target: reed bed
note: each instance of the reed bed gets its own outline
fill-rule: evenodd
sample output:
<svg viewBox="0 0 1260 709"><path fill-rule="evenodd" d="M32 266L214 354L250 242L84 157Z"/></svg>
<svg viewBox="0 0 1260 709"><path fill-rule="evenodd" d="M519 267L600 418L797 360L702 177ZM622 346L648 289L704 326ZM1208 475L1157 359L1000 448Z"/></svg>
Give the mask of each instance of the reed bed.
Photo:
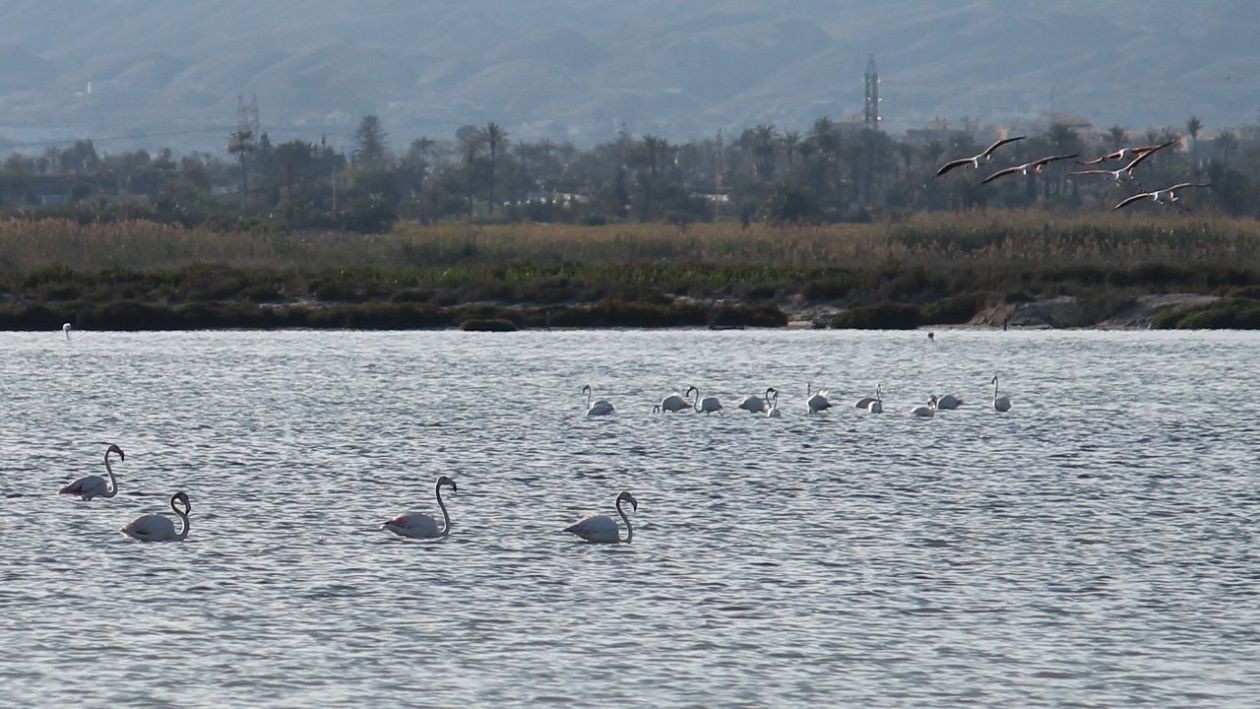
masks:
<svg viewBox="0 0 1260 709"><path fill-rule="evenodd" d="M92 224L61 220L0 221L0 302L8 311L0 320L15 326L76 313L98 325L127 322L195 326L458 326L460 308L472 304L538 309L527 323L649 325L705 324L781 324L787 320L777 306L824 302L860 309L835 320L847 326L889 326L965 322L986 305L1072 294L1095 304L1099 319L1141 293L1195 292L1225 295L1244 303L1226 314L1201 314L1195 322L1252 322L1250 305L1260 294L1260 222L1216 217L1060 216L1034 210L920 215L884 223L778 227L725 224L669 225L403 225L390 234L370 236L331 232L263 233L187 228L139 221ZM510 312L483 312L483 318L512 319Z"/></svg>
<svg viewBox="0 0 1260 709"><path fill-rule="evenodd" d="M267 270L343 268L387 269L506 263L612 265L684 262L700 266L849 267L888 262L934 265L964 260L975 263L1097 263L1118 264L1160 261L1187 263L1255 263L1260 257L1260 221L1224 218L1134 217L1127 215L1058 216L1033 210L952 214L921 214L895 222L786 227L697 224L682 227L654 224L591 226L526 224L512 225L402 225L390 234L370 236L332 232L270 233L215 231L138 221L80 225L70 220L0 220L0 272L27 271L56 264L78 271L118 269L165 270L203 264Z"/></svg>

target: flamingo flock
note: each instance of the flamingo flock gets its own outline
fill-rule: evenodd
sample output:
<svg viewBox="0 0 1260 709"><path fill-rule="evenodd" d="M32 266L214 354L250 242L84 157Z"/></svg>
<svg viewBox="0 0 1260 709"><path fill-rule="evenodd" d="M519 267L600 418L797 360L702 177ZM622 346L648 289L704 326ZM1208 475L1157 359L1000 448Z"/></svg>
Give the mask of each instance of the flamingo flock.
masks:
<svg viewBox="0 0 1260 709"><path fill-rule="evenodd" d="M189 496L184 491L177 491L169 498L169 504L179 523L178 531L171 517L159 514L144 514L125 525L118 531L131 538L142 542L183 541L188 538L192 508ZM405 538L430 540L449 537L452 527L450 515L442 496L443 488L458 493L457 481L443 474L437 480L434 490L435 499L442 516L442 524L425 512L413 512L401 514L379 525L379 529ZM631 543L633 530L622 504L627 503L637 512L638 501L629 491L622 491L615 500L614 506L626 529L624 540L614 519L605 515L589 516L563 530L588 542L604 544ZM82 501L114 498L118 493L118 481L113 469L111 455L121 462L127 460L123 449L112 443L107 446L103 458L106 476L91 475L80 478L61 487L57 493L77 497ZM724 407L715 396L702 397L698 387L688 386L684 397L672 392L653 408L654 412L677 412L688 410L698 413L721 413ZM762 394L743 397L736 409L772 418L782 418L778 389L768 386ZM939 396L932 394L925 405L917 405L910 410L911 417L933 418L937 411L960 408L964 403L961 398L951 394ZM805 410L811 415L825 412L833 406L826 389L815 390L811 381L806 388ZM581 392L586 395L585 408L586 416L609 416L615 411L613 405L605 400L595 400L593 387L586 385ZM877 383L873 397L864 397L856 402L855 407L876 415L883 411L883 383ZM997 375L989 381L994 386L992 407L999 412L1007 412L1012 408L1011 399L999 393Z"/></svg>
<svg viewBox="0 0 1260 709"><path fill-rule="evenodd" d="M678 413L687 411L707 414L722 413L725 407L717 396L702 396L697 386L689 386L681 396L677 391L669 394L651 408L652 413ZM773 387L767 387L762 394L754 394L742 397L735 409L772 418L782 418L782 410L779 406L780 391ZM930 395L927 404L915 406L911 413L915 416L926 417L939 410L953 410L964 406L964 398L952 393ZM804 405L805 412L811 415L825 412L834 407L828 389L814 389L812 382L807 382ZM854 403L855 408L875 414L884 412L884 383L877 383L873 396L861 398ZM1011 399L1006 396L999 397L997 393L997 375L989 381L995 388L993 407L997 412L1008 412L1011 407ZM587 416L591 415L591 386L583 386L582 392L587 395L586 404ZM613 405L600 399L595 405L605 404L606 413L612 413Z"/></svg>
<svg viewBox="0 0 1260 709"><path fill-rule="evenodd" d="M124 525L119 531L130 538L145 542L161 542L184 541L188 536L190 528L191 503L188 494L179 490L170 497L169 504L180 524L178 532L172 518L159 514L145 514ZM442 498L442 488L449 488L452 493L458 492L457 482L443 474L436 482L435 497L442 516L441 527L433 516L422 512L412 512L399 515L381 524L378 528L399 536L414 539L439 539L449 536L452 527L450 515ZM627 501L636 512L639 503L630 492L621 492L614 505L625 524L627 535L622 540L616 523L608 516L590 516L563 530L592 543L629 543L634 535L629 520L621 505ZM115 444L109 444L103 458L109 481L95 475L83 477L62 487L58 493L75 495L84 501L114 497L118 490L110 459L111 454L116 455L120 462L126 460L123 450Z"/></svg>
<svg viewBox="0 0 1260 709"><path fill-rule="evenodd" d="M1106 176L1118 183L1134 182L1141 191L1142 186L1136 175L1136 168L1160 151L1177 143L1178 139L1174 138L1159 144L1125 147L1088 160L1076 160L1077 165L1093 166L1112 161L1119 161L1123 164L1118 169L1095 168L1067 172L1068 177ZM1190 210L1181 205L1177 192L1189 189L1211 187L1211 183L1181 182L1162 189L1138 192L1123 199L1114 206L1111 211L1123 209L1133 204L1148 200L1165 207L1174 207L1184 214ZM1046 156L1038 159L1000 169L981 180L981 184L989 184L1003 177L1013 175L1027 176L1041 173L1048 164L1078 158L1078 153ZM977 155L959 158L945 162L935 173L938 178L958 168L966 166L978 169L982 161L989 162L998 148L1017 141L1024 140L1026 136L999 139Z"/></svg>

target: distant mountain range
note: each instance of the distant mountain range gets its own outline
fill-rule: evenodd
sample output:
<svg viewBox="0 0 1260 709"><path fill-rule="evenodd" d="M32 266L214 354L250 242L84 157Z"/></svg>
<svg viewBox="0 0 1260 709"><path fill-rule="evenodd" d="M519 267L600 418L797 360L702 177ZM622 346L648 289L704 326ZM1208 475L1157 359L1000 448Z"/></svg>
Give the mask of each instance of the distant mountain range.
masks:
<svg viewBox="0 0 1260 709"><path fill-rule="evenodd" d="M257 97L263 127L276 140L327 137L346 145L361 115L377 113L399 147L418 135L447 137L460 125L495 120L521 140L548 136L588 144L611 138L620 127L680 140L768 121L783 129L803 129L823 113L838 119L862 112L864 70L872 53L878 63L886 129L896 132L940 118L1006 122L1056 109L1086 116L1099 126L1181 127L1191 114L1201 117L1206 130L1256 121L1260 103L1260 4L1254 0L792 0L368 0L0 0L0 138L33 144L42 139L91 135L101 143L222 147L227 129L236 122L238 96Z"/></svg>

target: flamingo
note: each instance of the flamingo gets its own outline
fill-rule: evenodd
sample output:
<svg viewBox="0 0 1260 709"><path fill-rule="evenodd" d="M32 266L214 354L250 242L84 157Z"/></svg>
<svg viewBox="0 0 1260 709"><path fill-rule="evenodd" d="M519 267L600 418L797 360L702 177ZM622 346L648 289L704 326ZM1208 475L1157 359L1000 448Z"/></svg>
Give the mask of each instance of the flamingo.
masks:
<svg viewBox="0 0 1260 709"><path fill-rule="evenodd" d="M458 491L455 481L444 475L438 478L435 488L437 502L442 512L445 526L439 531L436 520L428 514L420 513L409 513L398 516L382 524L379 528L388 530L400 536L421 539L435 538L448 536L450 531L450 518L441 496L441 490L443 486L449 486L453 493Z"/></svg>
<svg viewBox="0 0 1260 709"><path fill-rule="evenodd" d="M716 411L720 413L722 406L718 397L707 397L701 398L698 388L690 386L687 391L688 396L694 390L696 397L695 401L691 405L696 412L702 412L708 414Z"/></svg>
<svg viewBox="0 0 1260 709"><path fill-rule="evenodd" d="M689 408L689 404L685 401L684 397L680 395L675 391L664 398L658 406L658 411L676 413L682 410Z"/></svg>
<svg viewBox="0 0 1260 709"><path fill-rule="evenodd" d="M1135 147L1125 147L1094 159L1083 161L1077 161L1077 164L1084 165L1094 165L1113 160L1125 161L1134 158L1139 158L1169 146L1177 142L1177 138L1161 144Z"/></svg>
<svg viewBox="0 0 1260 709"><path fill-rule="evenodd" d="M109 457L111 452L117 454L121 462L126 459L123 450L114 444L110 444L104 455L104 462L109 479L108 486L104 478L94 475L84 477L64 486L59 490L59 494L65 494L78 495L81 500L90 500L96 497L113 498L117 493L116 480L112 471Z"/></svg>
<svg viewBox="0 0 1260 709"><path fill-rule="evenodd" d="M1139 193L1126 198L1113 207L1111 211L1116 211L1143 199L1150 199L1156 203L1174 207L1181 199L1174 194L1178 190L1201 187L1211 187L1210 183L1200 183L1182 182L1160 190Z"/></svg>
<svg viewBox="0 0 1260 709"><path fill-rule="evenodd" d="M69 342L70 340L70 333L72 328L71 323L68 322L63 324L62 329L66 341Z"/></svg>
<svg viewBox="0 0 1260 709"><path fill-rule="evenodd" d="M807 406L810 414L825 410L832 406L828 399L828 390L820 390L816 392L812 392L812 383L807 383Z"/></svg>
<svg viewBox="0 0 1260 709"><path fill-rule="evenodd" d="M776 390L770 402L769 408L766 412L767 417L774 418L781 418L782 414L781 410L778 407L779 392Z"/></svg>
<svg viewBox="0 0 1260 709"><path fill-rule="evenodd" d="M865 409L874 413L880 413L882 410L882 383L877 383L874 397L865 397L859 400L855 404L855 408ZM877 405L875 409L872 409L872 405Z"/></svg>
<svg viewBox="0 0 1260 709"><path fill-rule="evenodd" d="M630 543L633 536L633 531L628 518L621 506L623 502L629 502L637 512L637 501L629 491L622 491L617 498L615 504L618 513L625 523L627 534L624 540L620 539L619 530L615 521L606 515L589 516L563 530L572 533L589 542L596 543Z"/></svg>
<svg viewBox="0 0 1260 709"><path fill-rule="evenodd" d="M174 494L170 499L170 505L172 509L183 521L182 530L177 534L170 518L156 514L143 515L121 528L120 532L140 541L183 541L187 536L190 527L188 515L192 512L188 495L181 491ZM177 502L182 503L183 509L177 506Z"/></svg>
<svg viewBox="0 0 1260 709"><path fill-rule="evenodd" d="M772 393L778 392L772 387L766 389L764 398L755 395L744 397L737 406L738 409L746 410L752 413L762 413L767 410Z"/></svg>
<svg viewBox="0 0 1260 709"><path fill-rule="evenodd" d="M1075 158L1080 153L1068 155L1057 155L1045 157L1040 159L1000 170L982 180L982 184L986 184L995 180L1003 176L1018 173L1026 176L1031 172L1038 175L1046 165L1052 162Z"/></svg>
<svg viewBox="0 0 1260 709"><path fill-rule="evenodd" d="M987 162L991 159L992 153L999 147L1008 143L1022 140L1027 136L1018 136L1016 137L1000 139L992 144L981 153L971 157L962 158L950 161L941 166L936 173L937 178L958 167L970 164L973 168L978 169L981 158Z"/></svg>
<svg viewBox="0 0 1260 709"><path fill-rule="evenodd" d="M585 385L582 391L587 395L586 406L586 416L600 416L609 415L614 412L614 408L612 404L605 400L597 400L592 403L593 393L593 388L589 385Z"/></svg>
<svg viewBox="0 0 1260 709"><path fill-rule="evenodd" d="M920 405L911 409L910 416L929 418L933 417L937 406L937 397L934 395L930 397L927 405Z"/></svg>
<svg viewBox="0 0 1260 709"><path fill-rule="evenodd" d="M937 399L936 408L940 410L951 410L956 409L964 403L962 399L951 394L947 394Z"/></svg>
<svg viewBox="0 0 1260 709"><path fill-rule="evenodd" d="M998 378L995 374L991 382L994 386L993 405L995 410L999 412L1005 412L1010 410L1011 406L1011 402L1008 396L998 396Z"/></svg>
<svg viewBox="0 0 1260 709"><path fill-rule="evenodd" d="M1126 164L1117 170L1096 169L1073 171L1067 175L1107 175L1117 182L1135 179L1134 170L1139 164L1152 155L1158 150L1171 144L1176 141L1169 142L1139 154ZM1095 164L1091 161L1082 164Z"/></svg>

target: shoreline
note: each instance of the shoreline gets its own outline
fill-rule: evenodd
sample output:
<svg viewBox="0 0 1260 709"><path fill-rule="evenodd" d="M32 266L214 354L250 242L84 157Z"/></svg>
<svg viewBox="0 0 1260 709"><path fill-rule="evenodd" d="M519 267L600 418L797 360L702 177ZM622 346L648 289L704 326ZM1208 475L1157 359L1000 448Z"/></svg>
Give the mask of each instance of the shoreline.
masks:
<svg viewBox="0 0 1260 709"><path fill-rule="evenodd" d="M1238 299L1191 293L1172 293L1119 298L1107 312L1096 310L1083 297L1065 296L1021 302L987 305L969 318L956 321L921 322L924 307L886 303L845 307L837 303L740 301L732 299L705 300L681 297L668 301L628 301L612 298L595 302L542 305L534 303L473 302L446 306L372 301L359 303L312 301L257 303L236 300L167 304L139 301L0 304L0 331L53 331L68 323L75 329L103 331L273 330L434 330L501 331L564 329L846 329L868 330L959 329L1089 329L1093 330L1192 329L1259 329L1251 319L1221 316L1260 311L1260 303L1241 303ZM862 312L879 314L886 310L893 312L883 317L859 317Z"/></svg>

